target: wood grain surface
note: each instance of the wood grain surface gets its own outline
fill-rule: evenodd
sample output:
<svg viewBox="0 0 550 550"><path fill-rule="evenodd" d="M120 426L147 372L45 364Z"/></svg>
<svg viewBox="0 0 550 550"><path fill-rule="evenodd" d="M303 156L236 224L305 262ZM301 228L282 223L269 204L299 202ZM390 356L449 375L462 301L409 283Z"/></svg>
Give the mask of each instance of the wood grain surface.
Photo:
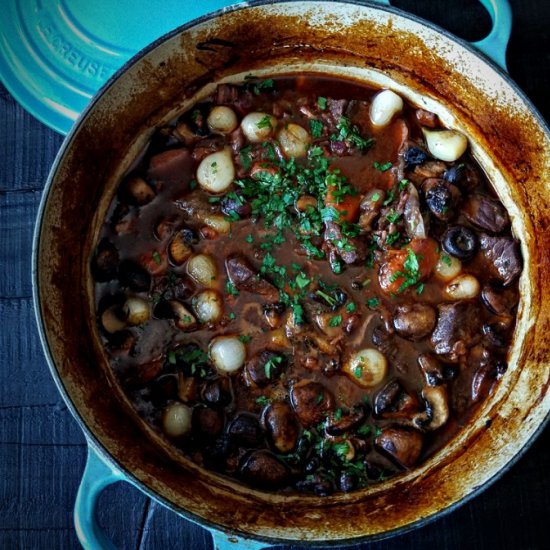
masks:
<svg viewBox="0 0 550 550"><path fill-rule="evenodd" d="M62 401L51 378L40 345L33 314L30 268L32 233L42 188L62 138L35 120L0 86L0 423L0 549L64 549L79 548L72 522L73 503L84 464L86 449L83 435ZM485 492L448 515L408 534L384 541L355 546L364 550L477 549L523 550L550 548L548 540L548 517L550 509L550 431L549 427L518 462ZM99 512L100 521L119 549L208 549L212 547L210 536L203 530L151 501L137 490L123 482L107 489L100 499ZM508 55L510 74L546 118L550 120L550 3L546 0L511 0L514 14L514 28ZM423 16L468 39L480 39L489 27L489 17L475 0L394 0L393 5Z"/></svg>

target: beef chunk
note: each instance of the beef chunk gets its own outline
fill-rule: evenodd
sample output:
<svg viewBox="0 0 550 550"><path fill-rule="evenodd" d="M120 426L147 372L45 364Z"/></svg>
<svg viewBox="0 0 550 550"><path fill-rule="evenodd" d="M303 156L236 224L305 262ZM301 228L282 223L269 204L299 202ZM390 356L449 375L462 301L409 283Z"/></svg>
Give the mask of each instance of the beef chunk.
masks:
<svg viewBox="0 0 550 550"><path fill-rule="evenodd" d="M484 195L478 194L471 195L463 206L462 211L465 216L472 224L481 229L494 233L500 233L508 227L509 223L509 218L505 209L499 201Z"/></svg>
<svg viewBox="0 0 550 550"><path fill-rule="evenodd" d="M192 161L190 151L186 148L179 148L165 151L156 155L151 158L147 175L151 180L159 180L178 183L184 180L192 170Z"/></svg>
<svg viewBox="0 0 550 550"><path fill-rule="evenodd" d="M431 338L431 342L436 354L446 356L447 360L455 361L480 339L481 327L481 314L479 305L465 301L459 301L451 304L440 304L438 307L438 315L437 324Z"/></svg>
<svg viewBox="0 0 550 550"><path fill-rule="evenodd" d="M231 283L239 290L245 291L261 295L271 302L277 301L279 296L278 291L271 283L260 277L256 271L245 257L239 254L235 254L228 257L225 263L226 269Z"/></svg>
<svg viewBox="0 0 550 550"><path fill-rule="evenodd" d="M481 234L479 239L481 252L489 262L493 277L500 281L505 286L509 286L519 275L522 268L522 260L518 242L510 237L495 237L485 234Z"/></svg>
<svg viewBox="0 0 550 550"><path fill-rule="evenodd" d="M328 220L325 224L324 241L323 249L330 254L338 256L347 264L351 264L362 261L366 258L367 248L365 242L356 237L344 237L341 227L337 224Z"/></svg>

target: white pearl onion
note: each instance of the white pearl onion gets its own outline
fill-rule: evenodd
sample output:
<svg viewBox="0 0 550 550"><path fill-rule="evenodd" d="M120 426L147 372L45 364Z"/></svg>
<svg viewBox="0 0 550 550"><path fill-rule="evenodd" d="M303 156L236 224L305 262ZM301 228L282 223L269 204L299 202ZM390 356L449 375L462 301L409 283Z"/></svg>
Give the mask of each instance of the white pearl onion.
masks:
<svg viewBox="0 0 550 550"><path fill-rule="evenodd" d="M245 116L241 122L241 127L246 138L253 143L258 143L263 141L270 137L277 124L277 120L272 116L262 112L251 112Z"/></svg>
<svg viewBox="0 0 550 550"><path fill-rule="evenodd" d="M434 158L447 162L453 162L460 158L466 150L468 145L468 140L463 134L455 130L429 130L423 127L423 133L425 137L428 149Z"/></svg>
<svg viewBox="0 0 550 550"><path fill-rule="evenodd" d="M404 105L401 96L390 90L383 90L376 95L373 100L370 109L370 118L373 125L379 127L383 127L388 125L396 114L402 111Z"/></svg>
<svg viewBox="0 0 550 550"><path fill-rule="evenodd" d="M233 373L237 371L243 366L246 359L246 347L237 336L220 336L215 338L211 341L209 351L211 360L216 368L220 373Z"/></svg>
<svg viewBox="0 0 550 550"><path fill-rule="evenodd" d="M479 281L473 275L463 274L454 279L446 286L445 291L448 298L455 300L471 299L476 297L479 293L480 287Z"/></svg>
<svg viewBox="0 0 550 550"><path fill-rule="evenodd" d="M238 127L238 120L236 114L230 107L224 106L215 106L210 112L207 118L207 124L211 131L215 133L226 134L230 133Z"/></svg>
<svg viewBox="0 0 550 550"><path fill-rule="evenodd" d="M442 281L446 282L450 281L456 277L461 273L462 269L462 264L459 259L455 257L442 252L436 265L434 269L434 273L437 278Z"/></svg>
<svg viewBox="0 0 550 550"><path fill-rule="evenodd" d="M196 282L208 288L212 288L218 285L218 271L217 266L212 257L205 254L198 254L191 257L188 261L186 267L187 274Z"/></svg>
<svg viewBox="0 0 550 550"><path fill-rule="evenodd" d="M191 431L192 423L192 409L183 403L175 402L166 407L163 412L162 421L163 429L166 435L174 438L183 436L187 434Z"/></svg>
<svg viewBox="0 0 550 550"><path fill-rule="evenodd" d="M288 157L295 158L305 157L311 140L308 132L301 126L290 122L288 125L280 130L277 137L283 151Z"/></svg>
<svg viewBox="0 0 550 550"><path fill-rule="evenodd" d="M219 293L214 290L206 290L199 293L193 300L193 308L200 323L205 324L212 324L218 322L221 318L223 313L222 306L222 299Z"/></svg>
<svg viewBox="0 0 550 550"><path fill-rule="evenodd" d="M230 149L226 149L213 153L205 157L201 162L197 170L197 181L202 188L213 193L221 193L228 189L235 177L235 169Z"/></svg>
<svg viewBox="0 0 550 550"><path fill-rule="evenodd" d="M386 376L388 368L388 363L386 357L376 349L372 348L365 348L353 354L350 358L344 365L343 370L355 383L364 388L370 388L374 387L382 382Z"/></svg>
<svg viewBox="0 0 550 550"><path fill-rule="evenodd" d="M147 321L150 316L150 311L148 303L143 299L136 297L129 297L125 303L123 309L124 312L127 317L127 324L134 326L139 325Z"/></svg>

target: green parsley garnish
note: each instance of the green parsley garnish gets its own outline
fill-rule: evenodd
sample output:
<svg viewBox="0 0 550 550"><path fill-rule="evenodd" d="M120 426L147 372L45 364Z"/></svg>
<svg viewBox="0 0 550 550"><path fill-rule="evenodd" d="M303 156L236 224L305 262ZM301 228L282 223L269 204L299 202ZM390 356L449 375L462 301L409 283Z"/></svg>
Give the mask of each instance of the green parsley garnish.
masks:
<svg viewBox="0 0 550 550"><path fill-rule="evenodd" d="M374 297L369 299L368 299L366 303L369 308L371 309L375 309L379 305L380 301L378 298Z"/></svg>
<svg viewBox="0 0 550 550"><path fill-rule="evenodd" d="M250 342L252 338L250 336L246 335L240 335L239 338L240 341L245 344Z"/></svg>
<svg viewBox="0 0 550 550"><path fill-rule="evenodd" d="M346 311L349 313L354 313L352 312L356 311L356 304L352 302L350 302L346 307Z"/></svg>
<svg viewBox="0 0 550 550"><path fill-rule="evenodd" d="M333 134L330 139L333 141L344 141L357 147L360 151L364 151L370 147L374 141L372 138L366 139L361 136L359 128L356 126L351 124L351 121L346 116L341 116L336 126L339 132L338 134Z"/></svg>
<svg viewBox="0 0 550 550"><path fill-rule="evenodd" d="M152 258L155 263L155 264L160 265L162 262L161 256L160 256L159 252L155 250L155 251L152 252Z"/></svg>
<svg viewBox="0 0 550 550"><path fill-rule="evenodd" d="M228 316L228 317L230 320L234 320L236 318L236 314L234 312L230 312Z"/></svg>
<svg viewBox="0 0 550 550"><path fill-rule="evenodd" d="M319 138L322 136L324 125L321 121L313 119L309 121L310 131L311 129L311 134L314 139Z"/></svg>
<svg viewBox="0 0 550 550"><path fill-rule="evenodd" d="M244 170L247 172L250 170L252 162L251 155L251 149L252 149L251 145L247 145L249 146L244 147L241 149L239 154L242 165Z"/></svg>
<svg viewBox="0 0 550 550"><path fill-rule="evenodd" d="M327 106L327 99L324 97L318 97L317 102L318 107L322 110L326 110Z"/></svg>
<svg viewBox="0 0 550 550"><path fill-rule="evenodd" d="M329 321L329 326L332 327L338 327L342 322L342 315L335 315L337 316L333 316Z"/></svg>
<svg viewBox="0 0 550 550"><path fill-rule="evenodd" d="M272 129L271 118L269 115L265 115L256 125L258 129L262 129L267 128Z"/></svg>
<svg viewBox="0 0 550 550"><path fill-rule="evenodd" d="M238 290L230 280L227 280L225 288L225 290L228 295L236 296L240 295Z"/></svg>
<svg viewBox="0 0 550 550"><path fill-rule="evenodd" d="M262 396L257 397L255 401L256 403L257 404L261 406L265 406L271 403L271 400L267 397L262 395Z"/></svg>
<svg viewBox="0 0 550 550"><path fill-rule="evenodd" d="M390 169L391 168L393 164L391 162L387 162L383 164L379 164L381 163L375 161L373 164L373 167L378 170L382 172L384 172Z"/></svg>
<svg viewBox="0 0 550 550"><path fill-rule="evenodd" d="M445 254L442 254L440 257L441 261L450 267L452 263L451 257Z"/></svg>

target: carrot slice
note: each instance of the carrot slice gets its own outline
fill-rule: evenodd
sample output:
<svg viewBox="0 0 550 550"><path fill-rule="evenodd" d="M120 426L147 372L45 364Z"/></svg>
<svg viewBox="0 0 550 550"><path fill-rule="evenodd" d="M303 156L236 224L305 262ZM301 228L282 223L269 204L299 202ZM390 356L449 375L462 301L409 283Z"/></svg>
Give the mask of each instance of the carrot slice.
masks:
<svg viewBox="0 0 550 550"><path fill-rule="evenodd" d="M358 194L356 195L346 194L342 196L338 191L337 186L329 186L327 192L325 199L325 205L334 209L338 212L339 216L338 220L333 220L336 222L347 222L351 223L357 220L358 217L361 198Z"/></svg>
<svg viewBox="0 0 550 550"><path fill-rule="evenodd" d="M386 261L381 265L379 273L379 282L381 287L385 292L397 294L403 292L408 288L414 286L423 281L430 276L438 260L438 243L434 240L430 238L412 240L410 244L403 249L395 251L391 250L386 253Z"/></svg>

